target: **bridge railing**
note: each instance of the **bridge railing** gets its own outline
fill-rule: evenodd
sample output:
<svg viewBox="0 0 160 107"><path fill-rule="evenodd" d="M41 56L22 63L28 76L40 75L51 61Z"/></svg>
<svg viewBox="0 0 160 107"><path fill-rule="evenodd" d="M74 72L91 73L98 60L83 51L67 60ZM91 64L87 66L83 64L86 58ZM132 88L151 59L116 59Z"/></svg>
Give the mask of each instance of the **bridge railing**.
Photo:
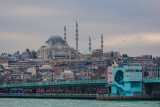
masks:
<svg viewBox="0 0 160 107"><path fill-rule="evenodd" d="M0 85L0 88L11 87L27 86L39 86L54 85L58 85L73 84L85 84L100 83L107 83L107 80L106 79L102 79L100 80L84 80L70 81L61 81L47 82L43 82L31 83L27 83L13 84L4 84Z"/></svg>
<svg viewBox="0 0 160 107"><path fill-rule="evenodd" d="M93 94L79 93L0 93L0 96L6 95L9 96L97 96L97 94Z"/></svg>
<svg viewBox="0 0 160 107"><path fill-rule="evenodd" d="M151 77L149 78L143 78L143 80L160 80L160 76L159 78L157 77Z"/></svg>
<svg viewBox="0 0 160 107"><path fill-rule="evenodd" d="M160 77L151 77L149 78L143 78L143 82L160 82Z"/></svg>

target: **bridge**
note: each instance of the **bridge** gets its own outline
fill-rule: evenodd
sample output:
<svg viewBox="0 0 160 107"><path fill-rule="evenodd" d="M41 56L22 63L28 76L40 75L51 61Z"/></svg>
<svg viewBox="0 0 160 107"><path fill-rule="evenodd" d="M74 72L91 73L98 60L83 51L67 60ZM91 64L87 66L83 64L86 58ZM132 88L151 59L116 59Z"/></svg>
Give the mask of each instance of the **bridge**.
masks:
<svg viewBox="0 0 160 107"><path fill-rule="evenodd" d="M156 77L155 78L151 77L153 78L143 78L143 83L160 83L160 78Z"/></svg>
<svg viewBox="0 0 160 107"><path fill-rule="evenodd" d="M87 85L85 86L92 85L103 85L107 84L107 80L106 79L102 79L100 80L84 80L70 81L61 81L47 82L46 83L44 82L31 83L27 83L13 84L6 84L0 85L0 88L34 88L49 87L56 87L71 86L78 86Z"/></svg>
<svg viewBox="0 0 160 107"><path fill-rule="evenodd" d="M19 93L23 93L24 95L21 94L16 96L25 97L27 96L29 97L33 97L35 93L38 94L39 98L40 96L53 97L58 97L60 92L61 94L61 98L64 97L70 97L85 98L81 95L78 95L78 93L87 94L95 94L100 91L101 92L104 94L105 93L111 92L110 89L110 87L107 80L105 79L102 79L98 80L86 80L68 81L62 81L44 82L29 83L11 84L4 84L0 85L0 94L8 94L6 95L0 95L1 96L5 97L6 96L15 96L14 94ZM160 78L143 78L143 88L144 95L153 96L160 95ZM127 91L129 90L121 86L118 86L124 90ZM95 98L95 95L91 95L91 96L87 98ZM68 93L72 93L72 95L65 95ZM39 90L43 90L43 92L39 92ZM50 93L51 95L49 95L44 93ZM39 94L42 93L44 94L44 95ZM32 94L33 95L28 95L28 94ZM51 94L55 94L56 95L53 95ZM27 91L30 90L30 92ZM56 92L57 91L59 92ZM11 94L13 95L10 95Z"/></svg>
<svg viewBox="0 0 160 107"><path fill-rule="evenodd" d="M153 96L159 96L160 94L160 78L156 77L155 78L151 77L153 78L143 78L143 89L144 95Z"/></svg>
<svg viewBox="0 0 160 107"><path fill-rule="evenodd" d="M60 81L48 82L44 82L28 83L12 84L4 84L0 85L0 88L34 88L49 87L56 87L71 86L75 86L90 85L103 85L107 84L107 80L106 79L102 79L100 80L85 80L69 81ZM160 83L160 78L156 77L157 78L143 78L143 83Z"/></svg>

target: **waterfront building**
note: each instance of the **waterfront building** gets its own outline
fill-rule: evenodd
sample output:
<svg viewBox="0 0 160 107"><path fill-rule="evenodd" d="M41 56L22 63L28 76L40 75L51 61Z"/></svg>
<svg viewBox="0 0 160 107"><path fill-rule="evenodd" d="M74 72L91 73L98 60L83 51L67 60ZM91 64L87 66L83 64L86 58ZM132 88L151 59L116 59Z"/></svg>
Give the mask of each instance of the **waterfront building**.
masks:
<svg viewBox="0 0 160 107"><path fill-rule="evenodd" d="M131 66L115 67L112 66L108 67L108 83L111 87L111 94L128 96L140 96L142 93L142 67L140 66Z"/></svg>

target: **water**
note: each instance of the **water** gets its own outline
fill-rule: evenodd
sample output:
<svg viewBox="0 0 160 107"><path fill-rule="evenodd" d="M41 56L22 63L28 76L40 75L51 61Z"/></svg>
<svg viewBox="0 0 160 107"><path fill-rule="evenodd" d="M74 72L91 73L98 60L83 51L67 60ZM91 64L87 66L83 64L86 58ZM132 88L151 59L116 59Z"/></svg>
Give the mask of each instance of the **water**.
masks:
<svg viewBox="0 0 160 107"><path fill-rule="evenodd" d="M27 99L18 98L20 99L14 98L0 98L0 107L160 107L160 101L104 101L88 100L82 100L66 99L29 99L25 98Z"/></svg>

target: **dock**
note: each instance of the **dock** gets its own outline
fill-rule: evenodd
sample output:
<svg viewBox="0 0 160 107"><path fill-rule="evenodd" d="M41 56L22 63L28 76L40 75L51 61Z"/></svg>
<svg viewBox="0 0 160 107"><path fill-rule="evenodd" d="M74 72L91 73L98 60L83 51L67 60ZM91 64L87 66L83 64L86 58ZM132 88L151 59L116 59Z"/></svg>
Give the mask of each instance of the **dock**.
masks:
<svg viewBox="0 0 160 107"><path fill-rule="evenodd" d="M156 97L148 96L96 96L96 100L104 100L108 101L121 100L160 100L160 96Z"/></svg>
<svg viewBox="0 0 160 107"><path fill-rule="evenodd" d="M62 93L58 94L48 93L46 94L42 93L44 94L34 93L36 94L32 93L28 93L30 94L24 93L26 94L0 94L0 98L47 98L62 99L96 99L96 94L60 94Z"/></svg>

